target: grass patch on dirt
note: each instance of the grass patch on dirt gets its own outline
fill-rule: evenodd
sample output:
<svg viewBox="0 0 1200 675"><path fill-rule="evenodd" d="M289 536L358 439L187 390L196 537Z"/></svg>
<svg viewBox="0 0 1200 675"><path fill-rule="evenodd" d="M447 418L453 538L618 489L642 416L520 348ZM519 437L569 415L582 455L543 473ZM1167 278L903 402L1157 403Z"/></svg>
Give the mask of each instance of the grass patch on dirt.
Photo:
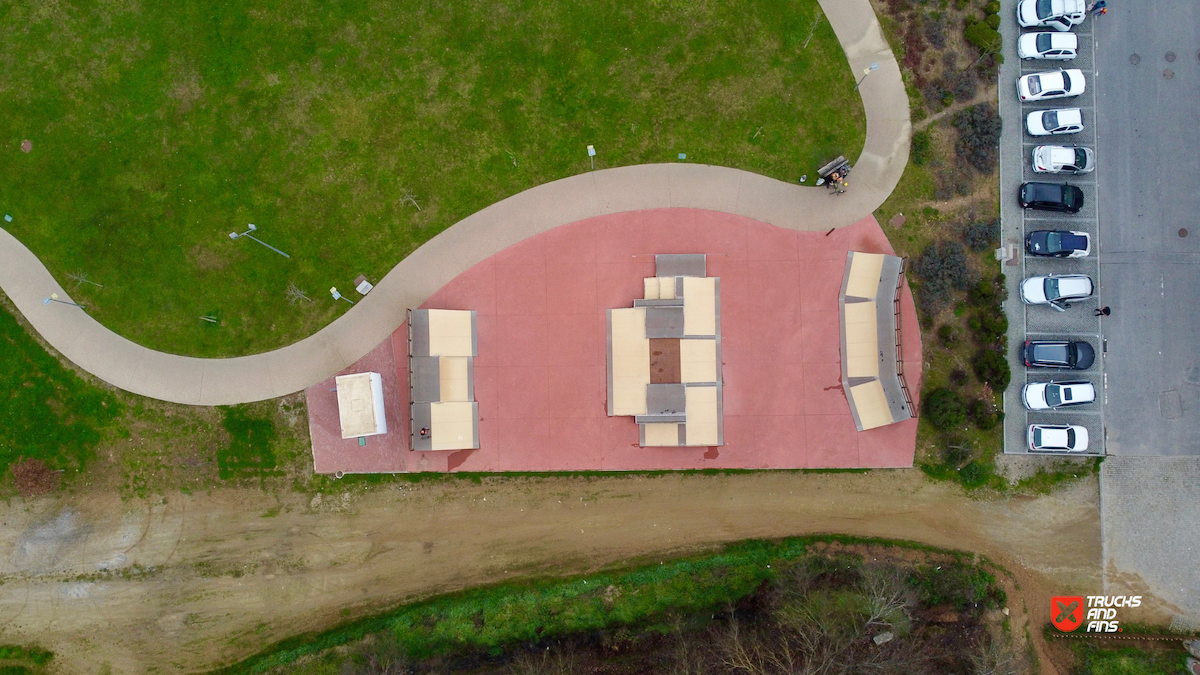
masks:
<svg viewBox="0 0 1200 675"><path fill-rule="evenodd" d="M53 652L37 647L28 647L17 645L0 645L0 675L39 675L46 672L46 666L52 661L54 656Z"/></svg>
<svg viewBox="0 0 1200 675"><path fill-rule="evenodd" d="M116 397L92 386L64 367L30 336L6 307L0 306L0 473L8 473L11 466L22 460L41 460L50 469L76 473L82 470L94 454L95 449L122 414L122 407Z"/></svg>
<svg viewBox="0 0 1200 675"><path fill-rule="evenodd" d="M864 558L844 551L845 547L866 546L896 548L937 557L936 565L929 561L908 567L902 578L923 603L967 612L1002 607L1006 599L988 562L975 563L970 555L902 542L827 535L772 541L752 541L729 545L714 554L654 562L623 571L612 571L565 579L528 580L458 593L406 605L376 617L355 621L319 634L302 635L283 641L266 652L217 673L303 672L338 672L339 655L328 651L382 633L397 644L405 658L418 659L451 654L475 653L499 656L506 647L518 644L540 644L557 637L623 627L660 634L672 631L672 616L723 611L789 572L789 565L820 551L823 559L843 561L836 566L822 565L818 574L857 577ZM287 666L302 659L306 661L296 669Z"/></svg>
<svg viewBox="0 0 1200 675"><path fill-rule="evenodd" d="M1072 672L1076 675L1176 675L1183 672L1185 657L1181 650L1153 650L1127 646L1113 648L1090 643L1072 645L1077 667Z"/></svg>
<svg viewBox="0 0 1200 675"><path fill-rule="evenodd" d="M846 59L816 0L624 3L612 0L552 4L513 0L413 4L284 2L209 3L187 0L175 3L0 4L0 20L11 29L0 46L0 63L7 64L6 104L0 108L0 202L15 219L5 226L34 251L99 321L141 345L201 357L263 352L304 338L348 309L324 289L348 287L359 272L376 281L421 244L467 215L524 189L589 170L586 144L596 145L596 168L676 160L731 166L792 182L840 153L856 159L865 138L865 118ZM293 256L288 260L247 239L229 240L253 221L259 237ZM18 150L24 139L32 140L32 152Z"/></svg>

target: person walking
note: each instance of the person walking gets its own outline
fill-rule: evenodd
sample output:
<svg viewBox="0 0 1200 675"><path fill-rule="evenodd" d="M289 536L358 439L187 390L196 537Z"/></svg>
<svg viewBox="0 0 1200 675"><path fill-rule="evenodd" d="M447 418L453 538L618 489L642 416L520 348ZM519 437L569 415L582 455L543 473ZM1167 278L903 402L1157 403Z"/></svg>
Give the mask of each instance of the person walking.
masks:
<svg viewBox="0 0 1200 675"><path fill-rule="evenodd" d="M1089 8L1093 16L1099 16L1106 13L1107 10L1106 5L1106 0L1098 0Z"/></svg>
<svg viewBox="0 0 1200 675"><path fill-rule="evenodd" d="M1110 307L1106 306L1099 309L1094 310L1094 316L1110 316L1111 312Z"/></svg>

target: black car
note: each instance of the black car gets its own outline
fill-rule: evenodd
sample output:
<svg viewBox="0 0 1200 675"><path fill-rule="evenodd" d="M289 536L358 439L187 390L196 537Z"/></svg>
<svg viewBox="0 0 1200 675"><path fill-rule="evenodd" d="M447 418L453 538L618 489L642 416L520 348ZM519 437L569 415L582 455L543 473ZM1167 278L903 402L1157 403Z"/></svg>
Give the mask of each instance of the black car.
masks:
<svg viewBox="0 0 1200 675"><path fill-rule="evenodd" d="M1090 236L1084 232L1080 232L1056 230L1037 230L1029 233L1026 238L1026 250L1029 254L1039 256L1066 257L1084 257L1090 253Z"/></svg>
<svg viewBox="0 0 1200 675"><path fill-rule="evenodd" d="M1038 367L1083 370L1091 367L1094 361L1095 353L1093 348L1087 341L1025 341L1023 349L1024 364L1028 367Z"/></svg>
<svg viewBox="0 0 1200 675"><path fill-rule="evenodd" d="M1078 212L1083 206L1084 196L1081 189L1073 185L1041 182L1027 182L1020 186L1018 198L1019 204L1024 208L1059 211L1074 213Z"/></svg>

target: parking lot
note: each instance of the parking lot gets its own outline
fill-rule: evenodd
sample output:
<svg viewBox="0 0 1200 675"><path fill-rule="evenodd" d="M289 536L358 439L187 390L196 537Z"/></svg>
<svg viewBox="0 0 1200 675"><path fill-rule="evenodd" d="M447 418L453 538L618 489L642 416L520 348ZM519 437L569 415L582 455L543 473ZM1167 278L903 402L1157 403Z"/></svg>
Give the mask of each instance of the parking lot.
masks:
<svg viewBox="0 0 1200 675"><path fill-rule="evenodd" d="M1003 267L1008 279L1012 384L1006 394L1006 453L1026 452L1026 425L1037 422L1086 424L1093 440L1089 452L1117 455L1200 455L1200 353L1195 336L1200 335L1200 227L1194 215L1200 210L1200 114L1200 4L1160 0L1112 6L1104 17L1087 19L1073 30L1079 37L1079 56L1071 62L1021 61L1016 56L1016 0L1006 0L1001 12L1005 41L999 104L1004 127L1001 143L1001 207L1003 243L1016 246L1017 257ZM1062 412L1028 413L1019 398L1025 382L1069 378L1076 374L1024 369L1018 350L1025 339L1086 339L1097 349L1097 363L1081 376L1098 388L1099 403ZM1021 303L1018 284L1026 277L1051 273L1087 273L1095 282L1099 294L1065 312ZM1060 67L1083 69L1088 84L1085 95L1043 103L1020 104L1013 85L1020 75ZM1028 180L1066 181L1083 189L1086 206L1076 215L1022 210L1014 199L1020 183ZM1023 254L1023 235L1032 229L1084 230L1093 236L1091 257L1074 260L1036 259ZM1031 148L1042 143L1075 144L1096 149L1096 171L1082 176L1033 173L1030 160ZM1083 111L1084 132L1037 141L1024 130L1024 117L1029 111L1053 107L1078 107ZM1092 309L1111 306L1112 316L1095 318Z"/></svg>
<svg viewBox="0 0 1200 675"><path fill-rule="evenodd" d="M1100 297L1113 311L1102 327L1109 346L1105 366L1107 390L1104 413L1110 456L1200 455L1200 259L1200 112L1200 3L1168 0L1145 0L1135 3L1115 3L1095 26L1099 78L1097 106L1099 203L1101 212Z"/></svg>
<svg viewBox="0 0 1200 675"><path fill-rule="evenodd" d="M1093 311L1100 307L1097 296L1072 304L1064 313L1046 305L1025 305L1020 298L1020 281L1032 276L1055 274L1087 274L1098 286L1101 275L1098 240L1100 236L1096 177L1103 169L1103 158L1097 157L1097 171L1086 174L1039 174L1032 171L1031 154L1035 146L1051 144L1096 147L1093 20L1087 19L1073 31L1079 36L1079 54L1073 61L1019 60L1016 51L1016 37L1022 32L1015 19L1016 0L1010 0L1002 6L1005 61L1000 70L999 108L1003 123L1000 178L1002 243L1015 249L1015 257L1002 267L1007 279L1008 297L1005 306L1009 319L1009 358L1013 379L1005 394L1005 452L1027 453L1027 429L1030 424L1074 424L1086 427L1090 438L1087 454L1104 454L1104 410L1103 406L1104 352L1100 320ZM1090 369L1079 371L1025 368L1020 349L1026 340L1083 340L1092 344L1098 356ZM1043 412L1027 412L1020 397L1025 383L1088 380L1096 387L1100 399L1095 403ZM1022 104L1014 86L1021 75L1061 68L1081 68L1086 80L1086 91L1077 97ZM1016 199L1020 184L1028 181L1065 182L1083 189L1084 207L1076 214L1021 209ZM1086 232L1092 237L1091 254L1085 258L1065 259L1029 256L1024 253L1024 238L1029 231L1054 229ZM1033 137L1025 129L1025 116L1033 111L1055 108L1080 108L1085 129L1079 134Z"/></svg>

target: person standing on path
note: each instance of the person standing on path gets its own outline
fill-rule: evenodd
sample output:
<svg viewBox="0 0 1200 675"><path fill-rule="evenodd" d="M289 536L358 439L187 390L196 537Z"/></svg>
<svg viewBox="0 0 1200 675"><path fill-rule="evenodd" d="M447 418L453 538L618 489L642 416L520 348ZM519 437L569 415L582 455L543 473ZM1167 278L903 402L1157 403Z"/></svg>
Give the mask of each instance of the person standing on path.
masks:
<svg viewBox="0 0 1200 675"><path fill-rule="evenodd" d="M1110 316L1111 312L1110 307L1106 306L1099 309L1094 310L1094 316Z"/></svg>
<svg viewBox="0 0 1200 675"><path fill-rule="evenodd" d="M1106 4L1106 0L1099 0L1092 4L1088 9L1095 18L1106 13L1107 9Z"/></svg>

